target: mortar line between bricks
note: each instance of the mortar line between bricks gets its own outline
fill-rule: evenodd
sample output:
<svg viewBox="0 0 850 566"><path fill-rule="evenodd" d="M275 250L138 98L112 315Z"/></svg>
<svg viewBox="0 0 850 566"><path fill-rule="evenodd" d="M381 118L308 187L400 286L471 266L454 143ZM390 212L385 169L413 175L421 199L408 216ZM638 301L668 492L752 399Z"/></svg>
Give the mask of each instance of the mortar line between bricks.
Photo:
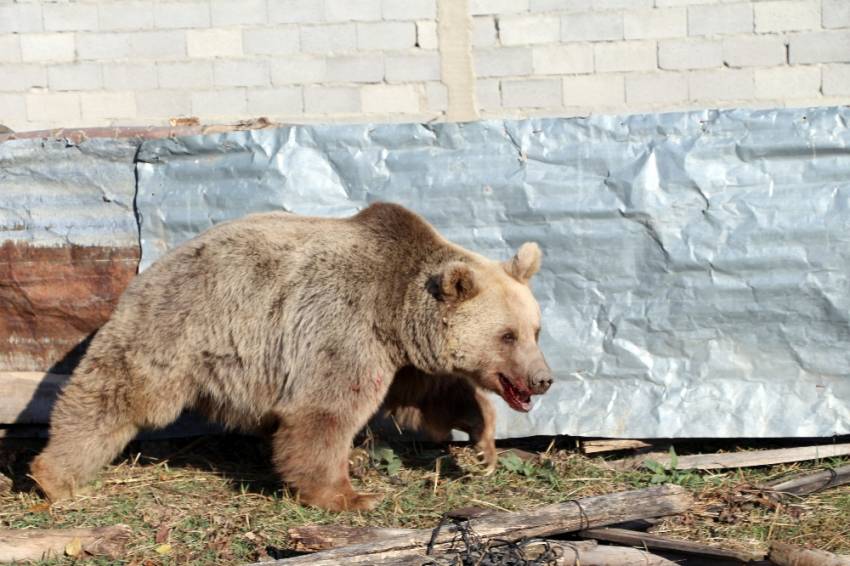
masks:
<svg viewBox="0 0 850 566"><path fill-rule="evenodd" d="M447 89L448 94L447 121L470 121L478 119L479 115L476 105L475 94L475 78L472 61L471 41L472 19L469 13L468 0L438 0L438 40L442 81Z"/></svg>

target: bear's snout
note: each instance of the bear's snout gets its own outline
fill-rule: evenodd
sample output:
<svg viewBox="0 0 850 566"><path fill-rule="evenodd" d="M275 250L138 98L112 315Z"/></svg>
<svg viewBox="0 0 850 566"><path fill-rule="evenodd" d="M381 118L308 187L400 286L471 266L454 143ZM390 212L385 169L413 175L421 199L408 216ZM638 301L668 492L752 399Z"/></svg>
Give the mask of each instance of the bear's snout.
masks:
<svg viewBox="0 0 850 566"><path fill-rule="evenodd" d="M553 379L550 371L540 371L531 375L528 381L530 390L531 390L532 394L539 395L546 393L552 384Z"/></svg>

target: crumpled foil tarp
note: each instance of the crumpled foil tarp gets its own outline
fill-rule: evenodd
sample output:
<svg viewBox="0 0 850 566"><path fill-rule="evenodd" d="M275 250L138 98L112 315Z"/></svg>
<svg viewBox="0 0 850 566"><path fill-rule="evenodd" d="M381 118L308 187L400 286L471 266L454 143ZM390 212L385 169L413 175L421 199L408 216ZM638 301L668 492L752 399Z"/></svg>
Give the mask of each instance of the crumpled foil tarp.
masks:
<svg viewBox="0 0 850 566"><path fill-rule="evenodd" d="M452 241L494 258L507 258L525 240L539 241L545 255L542 273L532 283L544 315L541 342L557 381L527 415L513 412L498 398L498 437L562 434L611 437L780 437L850 434L850 137L848 108L822 108L805 110L740 110L572 119L537 119L456 124L298 126L145 142L139 152L137 205L141 218L142 266L147 266L168 249L218 222L256 211L282 209L308 215L344 216L378 200L398 202L422 214Z"/></svg>

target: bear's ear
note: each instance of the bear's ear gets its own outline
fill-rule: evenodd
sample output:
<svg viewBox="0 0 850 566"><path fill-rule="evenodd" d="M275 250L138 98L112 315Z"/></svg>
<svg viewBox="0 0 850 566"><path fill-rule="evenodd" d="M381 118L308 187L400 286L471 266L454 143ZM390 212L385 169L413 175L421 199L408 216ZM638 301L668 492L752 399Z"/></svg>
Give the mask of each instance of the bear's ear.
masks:
<svg viewBox="0 0 850 566"><path fill-rule="evenodd" d="M521 283L527 283L535 273L539 271L541 263L541 251L538 245L533 242L525 242L519 249L514 257L502 264L506 272L512 277Z"/></svg>
<svg viewBox="0 0 850 566"><path fill-rule="evenodd" d="M473 271L467 264L457 261L444 265L440 272L431 276L426 283L427 291L438 300L448 302L460 302L470 299L478 293L478 289Z"/></svg>

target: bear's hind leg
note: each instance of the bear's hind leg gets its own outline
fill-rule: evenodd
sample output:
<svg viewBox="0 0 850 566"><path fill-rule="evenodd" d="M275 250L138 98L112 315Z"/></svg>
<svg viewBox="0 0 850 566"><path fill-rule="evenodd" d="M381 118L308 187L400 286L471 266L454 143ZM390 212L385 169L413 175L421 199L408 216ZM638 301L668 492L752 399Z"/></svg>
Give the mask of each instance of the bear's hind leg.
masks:
<svg viewBox="0 0 850 566"><path fill-rule="evenodd" d="M333 511L356 510L366 510L374 508L382 498L378 495L358 493L352 487L349 477L348 461L351 443L359 427L349 421L346 417L325 411L317 411L289 414L280 420L280 426L274 436L274 462L279 473L287 484L296 490L301 503Z"/></svg>
<svg viewBox="0 0 850 566"><path fill-rule="evenodd" d="M141 427L159 428L168 425L178 417L185 403L177 391L171 391L169 396L147 394L143 389L131 388L127 377L119 372L107 376L105 369L76 372L60 395L51 414L50 438L46 447L31 464L31 476L49 499L53 501L74 496L84 486L92 480L100 469L113 460L135 436Z"/></svg>
<svg viewBox="0 0 850 566"><path fill-rule="evenodd" d="M31 476L49 499L54 501L74 496L80 488L89 482L101 468L114 458L138 432L138 427L131 422L129 412L125 407L111 407L108 398L93 391L85 391L85 387L72 380L63 391L56 404L51 417L50 437L46 448L36 457L31 466ZM111 399L115 403L121 404L117 399Z"/></svg>

